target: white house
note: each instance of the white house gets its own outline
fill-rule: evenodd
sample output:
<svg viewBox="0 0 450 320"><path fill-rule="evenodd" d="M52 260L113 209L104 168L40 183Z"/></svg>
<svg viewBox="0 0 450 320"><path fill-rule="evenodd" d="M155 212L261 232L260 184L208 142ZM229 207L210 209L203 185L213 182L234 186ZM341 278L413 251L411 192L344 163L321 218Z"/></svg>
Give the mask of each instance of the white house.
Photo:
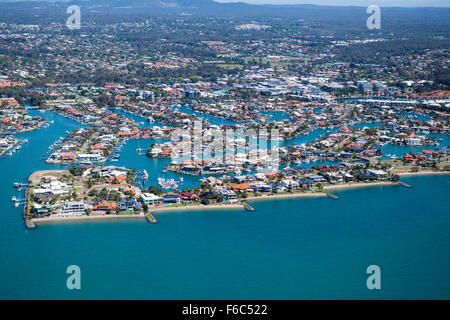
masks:
<svg viewBox="0 0 450 320"><path fill-rule="evenodd" d="M156 194L146 193L142 193L140 196L140 198L141 202L147 205L158 205L162 204L163 200L161 197L154 195Z"/></svg>

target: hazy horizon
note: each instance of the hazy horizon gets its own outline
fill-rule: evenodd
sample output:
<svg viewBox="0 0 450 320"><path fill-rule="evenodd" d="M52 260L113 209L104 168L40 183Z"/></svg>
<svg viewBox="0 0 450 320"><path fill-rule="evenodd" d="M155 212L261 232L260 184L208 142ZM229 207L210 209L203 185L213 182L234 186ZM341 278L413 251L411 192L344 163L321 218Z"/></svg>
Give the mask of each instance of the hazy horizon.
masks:
<svg viewBox="0 0 450 320"><path fill-rule="evenodd" d="M305 4L324 5L347 6L361 6L378 5L382 7L450 7L450 0L433 0L429 1L407 0L214 0L214 1L223 3L232 2L243 2L251 4Z"/></svg>
<svg viewBox="0 0 450 320"><path fill-rule="evenodd" d="M257 5L266 5L270 4L275 5L284 5L307 4L315 5L336 6L362 6L366 7L372 5L378 5L382 7L446 7L446 8L450 7L450 0L431 0L427 1L419 0L211 0L220 3L235 3L239 2ZM0 2L8 2L12 3L16 2L33 1L63 2L75 1L73 0L0 0ZM164 0L164 2L174 2L177 0ZM78 0L82 2L87 0Z"/></svg>

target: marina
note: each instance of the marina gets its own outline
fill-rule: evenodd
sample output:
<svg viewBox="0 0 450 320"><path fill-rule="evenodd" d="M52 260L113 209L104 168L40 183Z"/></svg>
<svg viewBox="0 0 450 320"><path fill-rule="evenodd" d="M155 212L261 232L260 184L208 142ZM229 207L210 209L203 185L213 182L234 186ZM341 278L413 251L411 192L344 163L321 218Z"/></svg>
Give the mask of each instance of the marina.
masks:
<svg viewBox="0 0 450 320"><path fill-rule="evenodd" d="M427 7L416 4L382 5L382 29L378 28L378 7L363 5L282 4L275 0L253 0L242 3L235 0L185 0L130 2L89 0L82 3L80 23L78 8L59 0L31 5L17 1L0 1L0 64L0 166L2 170L0 201L0 298L7 300L155 300L207 301L340 300L444 300L450 298L449 204L450 166L450 86L448 75L450 10L437 2ZM280 318L268 303L267 315ZM181 309L165 309L180 316Z"/></svg>

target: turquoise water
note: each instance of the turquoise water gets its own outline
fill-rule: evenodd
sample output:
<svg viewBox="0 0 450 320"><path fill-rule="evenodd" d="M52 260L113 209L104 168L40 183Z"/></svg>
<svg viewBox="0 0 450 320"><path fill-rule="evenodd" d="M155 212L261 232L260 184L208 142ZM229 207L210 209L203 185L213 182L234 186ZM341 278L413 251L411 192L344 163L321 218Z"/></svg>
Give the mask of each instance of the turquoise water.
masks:
<svg viewBox="0 0 450 320"><path fill-rule="evenodd" d="M30 140L15 156L0 160L2 176L0 199L3 203L0 215L0 298L15 299L104 299L108 298L167 299L417 299L425 298L450 299L450 267L449 232L450 222L448 195L450 176L435 176L404 178L405 182L414 185L412 189L397 187L376 187L334 192L341 198L337 201L326 198L251 202L257 211L251 213L239 210L167 213L157 215L160 224L153 225L141 220L87 222L41 225L35 230L25 230L20 211L12 206L10 198L18 193L12 186L12 182L23 182L34 170L56 168L38 160L56 138L79 125L73 121L48 112L43 115L56 121L49 128L22 134ZM366 267L373 264L380 265L382 290L370 292L366 287ZM81 266L81 291L69 291L66 287L66 267L73 264ZM122 154L132 153L136 147L129 140ZM152 176L151 168L143 157L142 163ZM121 161L132 161L126 155L122 155Z"/></svg>
<svg viewBox="0 0 450 320"><path fill-rule="evenodd" d="M202 118L208 119L212 124L220 126L223 125L234 125L237 123L231 120L225 119L224 119L208 114L197 111L194 111L191 106L182 106L175 109L179 110L178 111L191 115L195 115Z"/></svg>
<svg viewBox="0 0 450 320"><path fill-rule="evenodd" d="M310 131L306 134L297 136L292 139L284 141L286 145L296 145L305 144L316 139L318 139L326 135L327 131L331 134L336 133L340 127L333 127L329 128L321 129L323 128L315 129ZM361 122L348 127L362 128L365 127L372 128L380 126L381 122Z"/></svg>
<svg viewBox="0 0 450 320"><path fill-rule="evenodd" d="M151 123L147 120L147 118L131 113L121 109L112 109L113 112L119 114L123 115L123 116L132 120L139 126L137 127L152 127L157 126L162 127L166 126L167 127L173 127L172 125L163 123L161 122L155 121Z"/></svg>
<svg viewBox="0 0 450 320"><path fill-rule="evenodd" d="M445 134L433 133L430 134L418 134L421 135L432 137L439 139L442 139L442 141L438 141L439 146L430 145L416 146L399 145L387 144L380 147L383 153L382 161L383 160L389 159L386 154L395 155L400 158L405 154L413 153L417 154L418 153L422 153L423 150L434 150L438 148L446 147L450 147L450 135Z"/></svg>
<svg viewBox="0 0 450 320"><path fill-rule="evenodd" d="M290 119L287 113L283 111L271 111L267 112L260 112L263 114L272 116L272 118L268 120L268 122L279 121L289 120Z"/></svg>

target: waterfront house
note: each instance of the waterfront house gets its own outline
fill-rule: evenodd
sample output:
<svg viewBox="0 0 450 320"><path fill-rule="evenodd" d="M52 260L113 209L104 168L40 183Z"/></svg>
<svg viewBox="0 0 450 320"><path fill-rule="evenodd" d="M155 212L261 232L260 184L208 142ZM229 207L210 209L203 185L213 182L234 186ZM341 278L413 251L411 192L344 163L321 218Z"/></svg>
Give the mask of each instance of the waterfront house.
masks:
<svg viewBox="0 0 450 320"><path fill-rule="evenodd" d="M423 150L422 152L428 159L436 157L439 155L439 152L431 150Z"/></svg>
<svg viewBox="0 0 450 320"><path fill-rule="evenodd" d="M314 183L314 184L327 182L327 181L323 176L317 175L313 175L308 178Z"/></svg>
<svg viewBox="0 0 450 320"><path fill-rule="evenodd" d="M344 174L343 172L343 177L346 182L354 181L354 178L350 173L346 172Z"/></svg>
<svg viewBox="0 0 450 320"><path fill-rule="evenodd" d="M415 146L420 145L422 140L421 137L417 136L413 134L412 134L408 136L406 140L406 144L411 146Z"/></svg>
<svg viewBox="0 0 450 320"><path fill-rule="evenodd" d="M128 211L132 212L135 211L139 211L142 209L142 205L140 203L133 199L129 200L121 200L119 203L119 210L122 211Z"/></svg>
<svg viewBox="0 0 450 320"><path fill-rule="evenodd" d="M48 213L49 213L50 208L48 206L39 204L37 203L33 203L33 207L32 212L33 212L39 215L44 215Z"/></svg>
<svg viewBox="0 0 450 320"><path fill-rule="evenodd" d="M298 179L300 185L305 188L311 188L314 184L314 183L311 179L303 177L303 178Z"/></svg>
<svg viewBox="0 0 450 320"><path fill-rule="evenodd" d="M163 199L162 198L151 193L142 193L140 196L140 200L143 204L153 206L161 205L163 201Z"/></svg>
<svg viewBox="0 0 450 320"><path fill-rule="evenodd" d="M79 216L86 215L86 211L91 207L82 201L68 201L66 202L65 202L62 208L57 211L58 215L61 216Z"/></svg>
<svg viewBox="0 0 450 320"><path fill-rule="evenodd" d="M47 202L56 197L58 195L55 195L53 191L48 189L35 189L33 193L34 200L37 201Z"/></svg>
<svg viewBox="0 0 450 320"><path fill-rule="evenodd" d="M194 202L200 200L200 199L195 193L189 192L182 192L181 194L180 192L180 197L183 202Z"/></svg>
<svg viewBox="0 0 450 320"><path fill-rule="evenodd" d="M364 150L362 153L363 156L369 157L373 157L377 156L377 155L379 151L376 149L373 149L369 150Z"/></svg>
<svg viewBox="0 0 450 320"><path fill-rule="evenodd" d="M181 170L183 173L193 175L197 175L201 174L202 171L200 167L198 167L191 165L186 165L182 167Z"/></svg>
<svg viewBox="0 0 450 320"><path fill-rule="evenodd" d="M100 203L92 208L93 211L100 211L111 212L117 208L117 204L118 203L114 202L101 201Z"/></svg>
<svg viewBox="0 0 450 320"><path fill-rule="evenodd" d="M228 201L232 200L236 200L237 199L237 195L234 191L225 189L217 189L216 192L218 194L222 196L223 196L224 200Z"/></svg>
<svg viewBox="0 0 450 320"><path fill-rule="evenodd" d="M93 154L81 154L77 155L77 160L81 162L86 161L100 162L105 160L105 159L101 154L95 153Z"/></svg>
<svg viewBox="0 0 450 320"><path fill-rule="evenodd" d="M251 192L254 190L247 184L235 184L230 187L235 191L243 192L246 191Z"/></svg>
<svg viewBox="0 0 450 320"><path fill-rule="evenodd" d="M163 200L163 204L166 205L179 204L181 201L181 199L179 195L175 194L166 194L162 196Z"/></svg>
<svg viewBox="0 0 450 320"><path fill-rule="evenodd" d="M388 173L382 170L369 169L368 172L369 175L377 179L387 179L389 175L388 174Z"/></svg>
<svg viewBox="0 0 450 320"><path fill-rule="evenodd" d="M74 154L61 154L59 157L60 160L63 161L69 161L67 162L74 161L76 157L76 155Z"/></svg>

